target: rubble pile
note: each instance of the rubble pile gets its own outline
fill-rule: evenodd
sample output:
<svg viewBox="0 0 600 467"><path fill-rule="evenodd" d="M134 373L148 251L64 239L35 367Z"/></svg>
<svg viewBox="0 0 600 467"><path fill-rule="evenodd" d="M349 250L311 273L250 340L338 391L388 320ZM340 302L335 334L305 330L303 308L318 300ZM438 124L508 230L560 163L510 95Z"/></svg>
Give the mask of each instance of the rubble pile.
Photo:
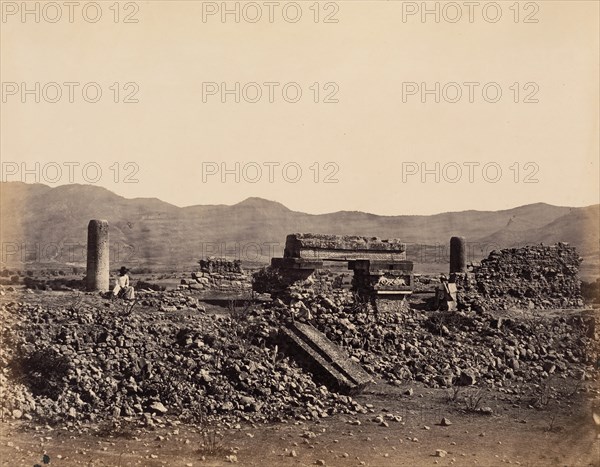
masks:
<svg viewBox="0 0 600 467"><path fill-rule="evenodd" d="M341 300L341 303L348 303L353 299L353 295L349 288L342 286L341 275L328 270L315 270L307 280L295 282L289 286L287 296L293 305L303 300L307 300L314 304L315 299L324 297L334 300Z"/></svg>
<svg viewBox="0 0 600 467"><path fill-rule="evenodd" d="M446 387L456 384L473 384L480 382L494 386L503 386L513 381L537 383L555 372L562 375L579 376L582 369L592 372L600 354L592 330L595 325L593 316L585 320L570 320L560 317L536 317L530 320L503 319L491 314L481 314L471 311L447 312L428 312L406 309L398 302L399 313L376 314L369 309L357 313L356 309L331 313L315 307L314 325L335 342L345 347L367 369L391 382L420 381L432 387Z"/></svg>
<svg viewBox="0 0 600 467"><path fill-rule="evenodd" d="M249 291L251 288L251 276L242 269L240 260L230 260L226 258L218 258L210 257L205 260L199 260L200 271L192 272L191 279L182 279L180 289L202 290L243 291Z"/></svg>
<svg viewBox="0 0 600 467"><path fill-rule="evenodd" d="M313 303L319 297L324 297L329 300L334 300L341 304L353 302L353 294L350 289L352 284L352 277L347 273L334 272L326 269L310 271L310 274L294 276L292 271L282 271L276 268L266 267L254 273L252 287L256 293L269 293L273 298L278 299L291 306L292 311L298 307L305 309L303 300Z"/></svg>
<svg viewBox="0 0 600 467"><path fill-rule="evenodd" d="M142 420L148 426L170 417L190 422L217 419L222 423L275 421L288 418L303 420L321 418L337 413L363 413L367 410L350 397L333 392L318 383L295 362L280 354L281 327L295 321L311 324L372 375L398 385L418 381L430 387L479 385L506 388L528 384L534 387L550 377L595 378L600 355L597 316L578 309L559 314L517 310L515 305L533 303L535 309L578 302L577 268L580 260L572 248L560 243L554 247L533 247L495 252L472 273L458 275L463 309L455 312L427 311L407 300L362 300L350 290L347 274L320 269L290 283L269 268L254 276L254 285L269 288L274 282L284 287L268 302L230 310L230 314L208 314L190 284L220 288L220 280L234 292L240 283L249 287L252 280L235 263L212 260L176 291L139 290L136 302L107 301L96 294L82 295L83 299L62 305L33 300L18 302L10 296L15 290L3 291L0 314L3 323L0 352L0 416L72 424L87 421L127 418ZM430 287L432 278L418 278L424 288Z"/></svg>
<svg viewBox="0 0 600 467"><path fill-rule="evenodd" d="M2 339L4 344L0 350L0 398L3 417L26 418L46 422L73 423L123 417L136 417L151 425L161 417L172 417L195 422L218 417L224 424L245 420L256 422L288 418L313 419L337 413L352 413L365 410L349 397L333 393L313 382L309 374L265 344L274 328L261 318L251 316L242 321L229 316L215 316L193 310L171 313L139 308L128 313L123 306L101 301L64 307L9 302L0 307L0 318L4 323Z"/></svg>
<svg viewBox="0 0 600 467"><path fill-rule="evenodd" d="M288 305L290 314L295 319L302 319L310 321L314 317L316 313L337 313L338 311L353 307L355 302L355 294L347 288L343 288L339 286L339 276L327 270L320 270L313 273L307 280L296 282L287 288L287 293L280 296L284 302Z"/></svg>
<svg viewBox="0 0 600 467"><path fill-rule="evenodd" d="M196 309L202 311L206 310L197 298L181 290L158 291L149 289L143 289L136 292L137 296L137 302L143 307L153 308L165 312L172 312L180 310Z"/></svg>
<svg viewBox="0 0 600 467"><path fill-rule="evenodd" d="M341 290L332 295L313 293L302 292L290 306L279 300L274 301L271 309L263 313L263 319L272 324L293 318L311 323L335 343L345 348L353 358L372 374L399 385L408 381L419 381L431 387L480 384L499 387L523 382L536 384L553 374L580 378L583 373L592 375L599 356L597 325L593 314L584 318L577 316L571 317L538 315L525 318L522 314L512 315L508 312L493 313L464 310L452 312L428 311L411 309L406 301L381 300L376 309L369 303L357 303Z"/></svg>
<svg viewBox="0 0 600 467"><path fill-rule="evenodd" d="M584 370L591 374L598 356L594 317L580 320L557 316L542 316L529 311L527 317L516 311L515 317L497 307L487 313L482 306L455 312L412 310L407 300L378 300L374 303L361 301L347 289L335 287L340 284L335 274L325 270L317 270L304 281L298 281L287 287L288 295L280 294L263 316L271 326L293 319L309 322L334 342L346 348L352 356L374 375L395 383L418 380L432 387L446 387L458 384L485 384L500 386L517 382L537 383L554 373L566 376L577 376ZM525 263L533 275L544 273L546 278L536 290L543 298L557 287L575 287L577 258L570 247L559 245L553 248L533 247L525 249L529 255L525 262L522 250L510 250L495 254L482 264L480 280L485 281L497 268L506 274L505 284L512 281L522 286ZM431 287L432 279L422 277L423 288ZM499 303L478 295L486 303ZM563 265L562 273L557 273L559 264ZM510 254L512 261L505 257Z"/></svg>
<svg viewBox="0 0 600 467"><path fill-rule="evenodd" d="M532 309L564 308L579 307L583 305L578 274L579 266L582 260L574 248L562 242L552 246L537 245L517 248L492 251L487 259L482 260L481 265L474 268L472 273L456 274L456 281L458 289L458 306L464 308L507 309L511 308Z"/></svg>
<svg viewBox="0 0 600 467"><path fill-rule="evenodd" d="M75 279L57 278L46 279L42 278L24 277L22 281L26 287L33 290L60 291L80 290L84 288L84 281Z"/></svg>

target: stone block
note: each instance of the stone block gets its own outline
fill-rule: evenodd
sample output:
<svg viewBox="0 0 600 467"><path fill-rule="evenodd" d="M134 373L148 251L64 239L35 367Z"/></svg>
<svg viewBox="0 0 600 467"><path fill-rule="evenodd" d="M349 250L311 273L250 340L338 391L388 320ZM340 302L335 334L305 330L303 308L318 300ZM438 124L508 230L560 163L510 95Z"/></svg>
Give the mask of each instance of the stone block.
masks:
<svg viewBox="0 0 600 467"><path fill-rule="evenodd" d="M331 341L322 333L312 326L307 324L296 322L286 328L282 328L282 334L284 341L283 348L288 350L291 356L313 373L314 377L320 380L331 389L347 393L359 393L372 379L369 374L359 365L351 360L346 352Z"/></svg>
<svg viewBox="0 0 600 467"><path fill-rule="evenodd" d="M397 239L383 240L375 237L329 235L305 233L307 234L298 233L287 235L284 257L313 259L335 261L345 261L353 259L366 259L388 261L402 260L406 259L406 244Z"/></svg>

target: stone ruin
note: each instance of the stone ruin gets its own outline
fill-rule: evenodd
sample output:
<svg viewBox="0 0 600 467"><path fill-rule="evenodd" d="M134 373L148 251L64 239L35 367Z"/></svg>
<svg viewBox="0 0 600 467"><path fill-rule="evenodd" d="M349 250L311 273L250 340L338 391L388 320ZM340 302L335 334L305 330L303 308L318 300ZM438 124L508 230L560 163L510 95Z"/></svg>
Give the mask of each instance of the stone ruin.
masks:
<svg viewBox="0 0 600 467"><path fill-rule="evenodd" d="M507 309L511 308L524 309L572 308L583 306L581 291L581 283L578 276L579 269L582 259L577 253L575 248L565 243L558 243L550 246L541 244L519 248L512 248L492 251L489 256L478 264L471 264L469 270L465 267L453 267L452 254L453 250L451 245L451 273L449 282L445 287L449 288L450 296L454 292L455 306L460 309ZM452 296L449 297L447 309L452 309Z"/></svg>
<svg viewBox="0 0 600 467"><path fill-rule="evenodd" d="M308 280L316 271L324 269L325 263L347 263L347 269L353 271L353 278L349 287L360 296L372 300L383 297L388 298L401 298L412 292L413 276L413 263L406 260L406 244L397 239L383 240L376 237L346 236L295 233L287 236L283 258L271 258L271 269L275 271L282 277L284 288L289 287L299 282Z"/></svg>
<svg viewBox="0 0 600 467"><path fill-rule="evenodd" d="M336 294L347 294L351 291L366 301L375 302L379 298L403 298L412 292L413 276L413 263L406 260L406 244L396 239L384 240L374 237L325 235L296 233L287 235L283 258L272 258L268 276L272 281L258 285L255 276L254 289L260 292L269 292L273 296L290 304L290 310L306 323L295 321L281 328L282 349L310 371L330 388L347 393L356 393L362 390L371 379L368 373L341 348L310 324L311 311L304 306L302 299L320 293L328 296L331 304L336 300ZM325 264L332 265L344 263L347 269L354 272L351 280L344 274L334 274L325 268Z"/></svg>
<svg viewBox="0 0 600 467"><path fill-rule="evenodd" d="M374 238L303 234L288 235L283 258L272 258L271 268L283 277L283 291L288 293L291 314L303 322L293 322L281 330L284 350L332 388L351 393L359 392L370 380L358 362L347 358L346 352L327 336L308 323L315 322L310 308L304 306L304 300L323 292L322 286L331 275L322 266L329 261L345 262L354 273L350 288L360 296L368 297L377 312L377 326L397 318L384 312L390 305L389 297L403 297L410 292L413 285L412 263L406 260L405 245L396 240L387 241ZM581 260L574 248L564 243L551 246L540 245L494 251L479 264L467 264L465 238L453 236L450 242L450 276L441 276L442 286L436 290L437 308L455 311L457 316L466 316L462 310L475 310L474 316L481 316L480 311L514 308L561 308L582 306L578 270ZM341 290L329 289L324 292L334 301ZM316 314L322 313L317 307ZM344 319L340 318L340 328Z"/></svg>
<svg viewBox="0 0 600 467"><path fill-rule="evenodd" d="M554 245L537 245L491 251L490 256L479 263L467 263L466 250L466 241L464 237L451 237L450 242L450 277L442 277L442 283L436 293L436 307L449 310L466 309L540 309L581 307L583 303L578 272L582 259L577 253L575 247L561 242ZM337 275L338 286L345 283L349 289L376 306L380 299L402 298L413 291L413 263L406 260L406 245L397 239L383 240L375 237L343 236L315 234L291 234L287 236L283 258L272 258L271 266L283 279L283 285L276 295L280 298L286 296L286 291L303 292L303 287L335 287L323 265L342 262L354 273L351 282Z"/></svg>
<svg viewBox="0 0 600 467"><path fill-rule="evenodd" d="M0 360L23 368L26 363L34 370L8 384L10 372L0 372L0 386L3 392L0 416L37 417L41 420L98 421L106 417L143 417L150 428L166 412L186 420L205 421L207 415L238 424L240 414L249 421L280 420L281 415L317 419L335 413L368 413L355 400L323 389L291 361L274 357L283 349L308 368L332 390L354 394L367 385L372 375L396 385L418 380L430 388L479 384L496 386L531 384L538 389L551 374L584 378L586 369L597 368L597 316L546 316L520 321L494 311L511 302L545 307L571 303L579 305L578 257L574 248L562 243L496 251L478 265L466 266L463 240L453 240L449 282L463 311L438 315L451 318L441 322L436 313L414 308L408 316L372 314L349 305L349 289L338 288L335 293L346 294L348 302L336 302L334 296L306 302L316 313L310 324L292 320L289 307L273 299L272 306L258 307L245 319L186 312L190 321L182 321L181 315L143 311L124 316L120 307L105 307L87 299L76 307L56 306L41 316L37 303L23 303L18 295L0 311L3 322L15 333L15 345L0 349ZM343 248L351 243L326 235L326 242L298 243L293 236L294 247L274 263L322 266L326 254L330 261L343 261L355 273L349 286L354 289L358 262L366 261L369 281L379 258L367 257L370 248ZM355 237L358 245L386 245L372 255L386 253L384 276L404 273L405 252L400 243ZM236 273L234 264L215 259L200 265L199 278L220 280L219 275ZM102 270L95 247L107 245L108 237L97 233L103 224L90 222L90 271ZM176 291L165 294L144 294L152 302L140 306L154 307L171 296L179 305L174 310L191 308L187 305L180 306L183 295ZM281 326L288 350L267 342ZM312 277L332 278L327 270L314 268ZM490 311L475 312L477 304L490 305ZM290 275L305 269L293 268L279 270ZM379 289L371 288L365 292L380 296ZM165 364L152 364L158 355Z"/></svg>
<svg viewBox="0 0 600 467"><path fill-rule="evenodd" d="M243 270L241 264L241 260L230 260L226 258L208 257L208 258L199 260L200 270L205 273L233 273L242 274Z"/></svg>
<svg viewBox="0 0 600 467"><path fill-rule="evenodd" d="M200 269L191 273L191 279L183 279L179 289L204 290L215 290L227 292L249 292L251 288L251 277L242 267L240 260L234 260L226 258L214 257L209 257L198 261Z"/></svg>

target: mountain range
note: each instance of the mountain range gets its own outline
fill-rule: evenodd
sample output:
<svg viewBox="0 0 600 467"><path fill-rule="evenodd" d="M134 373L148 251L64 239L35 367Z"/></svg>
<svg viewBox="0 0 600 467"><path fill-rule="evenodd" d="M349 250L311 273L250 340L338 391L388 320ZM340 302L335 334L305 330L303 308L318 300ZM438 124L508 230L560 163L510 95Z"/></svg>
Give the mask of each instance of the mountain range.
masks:
<svg viewBox="0 0 600 467"><path fill-rule="evenodd" d="M278 202L257 198L249 198L235 205L199 205L180 208L155 198L126 199L102 187L75 184L54 187L18 182L0 182L2 264L24 259L42 263L51 261L85 263L85 253L68 256L66 246L79 245L82 250L86 242L87 226L90 219L107 219L110 225L111 254L116 254L115 261L159 265L191 265L204 256L230 256L249 261L266 261L272 256L282 256L286 234L296 232L374 236L382 238L399 238L409 244L409 257L418 261L426 250L438 249L446 254L449 238L454 235L464 236L471 247L473 259L477 260L493 249L540 243L549 244L562 241L575 245L589 267L598 268L600 252L600 205L584 207L564 207L538 203L497 211L474 211L447 212L433 215L409 215L383 216L355 211L343 211L316 215L293 211Z"/></svg>

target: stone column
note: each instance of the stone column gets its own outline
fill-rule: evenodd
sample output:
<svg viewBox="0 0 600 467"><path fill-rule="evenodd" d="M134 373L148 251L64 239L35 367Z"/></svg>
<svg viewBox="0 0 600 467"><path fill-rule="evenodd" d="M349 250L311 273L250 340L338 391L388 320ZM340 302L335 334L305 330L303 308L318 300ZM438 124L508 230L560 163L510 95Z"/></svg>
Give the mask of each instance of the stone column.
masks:
<svg viewBox="0 0 600 467"><path fill-rule="evenodd" d="M455 237L450 238L450 273L463 273L467 271L466 264L466 241L464 237Z"/></svg>
<svg viewBox="0 0 600 467"><path fill-rule="evenodd" d="M110 277L109 270L109 226L107 220L90 220L88 227L87 252L87 289L91 291L102 291L104 292L109 290L109 281Z"/></svg>

